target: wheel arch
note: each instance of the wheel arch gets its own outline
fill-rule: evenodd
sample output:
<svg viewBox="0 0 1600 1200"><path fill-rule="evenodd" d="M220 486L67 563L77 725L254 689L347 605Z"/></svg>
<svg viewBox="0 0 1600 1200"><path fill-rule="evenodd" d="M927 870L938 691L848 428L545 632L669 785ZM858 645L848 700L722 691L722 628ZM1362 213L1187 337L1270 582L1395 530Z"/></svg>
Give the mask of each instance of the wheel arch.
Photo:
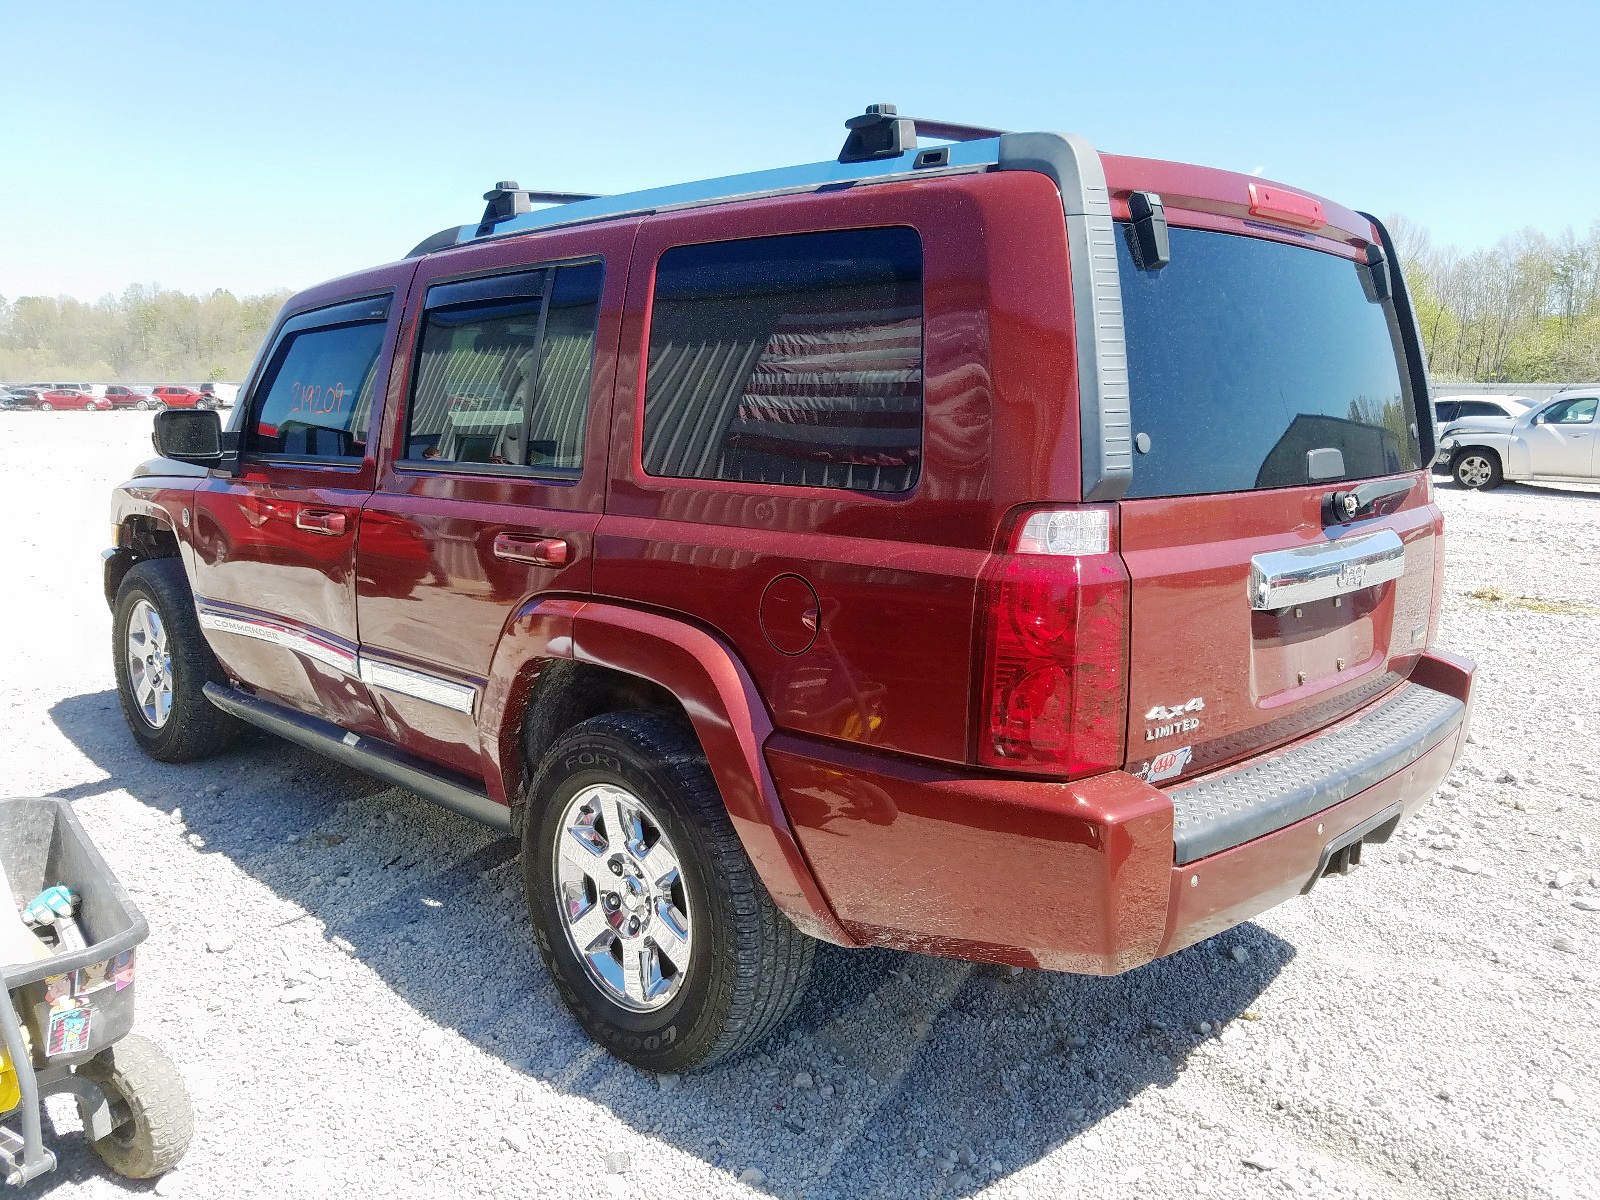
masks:
<svg viewBox="0 0 1600 1200"><path fill-rule="evenodd" d="M114 606L119 588L128 571L138 562L154 559L182 557L180 540L167 510L147 497L133 496L118 491L113 500L114 546L104 555L103 588L107 606Z"/></svg>
<svg viewBox="0 0 1600 1200"><path fill-rule="evenodd" d="M498 646L480 710L479 730L490 796L513 807L513 822L524 819L518 808L524 781L524 749L537 750L586 717L631 708L676 707L694 730L740 841L775 903L804 933L839 944L854 945L837 920L806 863L781 804L761 749L772 731L771 719L750 677L731 649L715 636L685 621L616 604L558 598L532 602L513 615Z"/></svg>

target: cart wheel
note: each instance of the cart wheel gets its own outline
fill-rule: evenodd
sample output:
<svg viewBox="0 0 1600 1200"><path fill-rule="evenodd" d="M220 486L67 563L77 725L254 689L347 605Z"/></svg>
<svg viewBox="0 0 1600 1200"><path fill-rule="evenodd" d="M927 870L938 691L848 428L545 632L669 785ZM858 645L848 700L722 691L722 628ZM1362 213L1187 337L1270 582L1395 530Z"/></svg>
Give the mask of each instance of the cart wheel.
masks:
<svg viewBox="0 0 1600 1200"><path fill-rule="evenodd" d="M112 1133L92 1144L92 1149L114 1172L127 1178L148 1179L172 1169L184 1155L192 1135L192 1108L184 1081L172 1061L157 1044L137 1034L130 1034L77 1069L79 1075L101 1085L111 1110Z"/></svg>

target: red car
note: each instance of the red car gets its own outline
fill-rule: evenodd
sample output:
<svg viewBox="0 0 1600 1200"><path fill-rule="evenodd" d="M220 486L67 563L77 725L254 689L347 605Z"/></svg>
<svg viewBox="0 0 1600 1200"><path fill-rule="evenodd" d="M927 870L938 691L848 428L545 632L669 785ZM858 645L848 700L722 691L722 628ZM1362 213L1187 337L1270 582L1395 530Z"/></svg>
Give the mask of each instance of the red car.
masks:
<svg viewBox="0 0 1600 1200"><path fill-rule="evenodd" d="M197 408L212 409L220 407L220 402L214 394L202 392L193 388L178 386L160 386L152 389L151 397L167 408Z"/></svg>
<svg viewBox="0 0 1600 1200"><path fill-rule="evenodd" d="M1426 801L1457 759L1468 729L1473 665L1436 648L1443 579L1442 518L1429 486L1435 439L1415 322L1389 236L1375 218L1263 180L1219 170L1099 153L1079 137L923 125L946 145L918 146L916 124L883 105L853 119L838 162L531 209L557 197L499 184L480 223L442 232L404 258L291 298L240 395L234 433L209 412L157 416L158 459L113 497L117 544L105 556L119 692L132 737L159 761L204 758L252 723L518 836L533 934L564 1000L600 1044L641 1067L675 1071L748 1048L791 1012L819 939L1068 972L1118 974L1202 940L1349 869Z"/></svg>
<svg viewBox="0 0 1600 1200"><path fill-rule="evenodd" d="M110 401L96 398L88 392L74 389L54 388L38 392L37 408L42 411L59 410L73 410L92 411L112 408Z"/></svg>

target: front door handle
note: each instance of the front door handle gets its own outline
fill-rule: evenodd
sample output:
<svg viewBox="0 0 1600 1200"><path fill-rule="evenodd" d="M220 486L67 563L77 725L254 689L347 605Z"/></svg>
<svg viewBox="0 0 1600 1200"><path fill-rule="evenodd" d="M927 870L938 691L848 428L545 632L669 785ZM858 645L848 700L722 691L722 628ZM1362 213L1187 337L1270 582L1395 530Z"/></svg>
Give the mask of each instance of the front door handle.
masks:
<svg viewBox="0 0 1600 1200"><path fill-rule="evenodd" d="M569 559L571 548L568 542L558 537L529 537L500 532L494 539L493 552L496 557L506 560L553 567L566 565Z"/></svg>
<svg viewBox="0 0 1600 1200"><path fill-rule="evenodd" d="M298 529L328 536L342 536L346 529L346 514L340 511L302 508L296 515L295 524Z"/></svg>

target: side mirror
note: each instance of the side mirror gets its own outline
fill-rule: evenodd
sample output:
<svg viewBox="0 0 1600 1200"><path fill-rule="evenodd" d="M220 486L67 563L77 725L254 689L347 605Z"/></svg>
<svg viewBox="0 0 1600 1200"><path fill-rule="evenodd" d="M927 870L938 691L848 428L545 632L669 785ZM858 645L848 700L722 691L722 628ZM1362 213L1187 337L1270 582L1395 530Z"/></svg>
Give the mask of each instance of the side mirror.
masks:
<svg viewBox="0 0 1600 1200"><path fill-rule="evenodd" d="M153 439L156 452L163 457L209 468L221 467L223 454L221 423L216 410L195 408L160 411L155 416Z"/></svg>

